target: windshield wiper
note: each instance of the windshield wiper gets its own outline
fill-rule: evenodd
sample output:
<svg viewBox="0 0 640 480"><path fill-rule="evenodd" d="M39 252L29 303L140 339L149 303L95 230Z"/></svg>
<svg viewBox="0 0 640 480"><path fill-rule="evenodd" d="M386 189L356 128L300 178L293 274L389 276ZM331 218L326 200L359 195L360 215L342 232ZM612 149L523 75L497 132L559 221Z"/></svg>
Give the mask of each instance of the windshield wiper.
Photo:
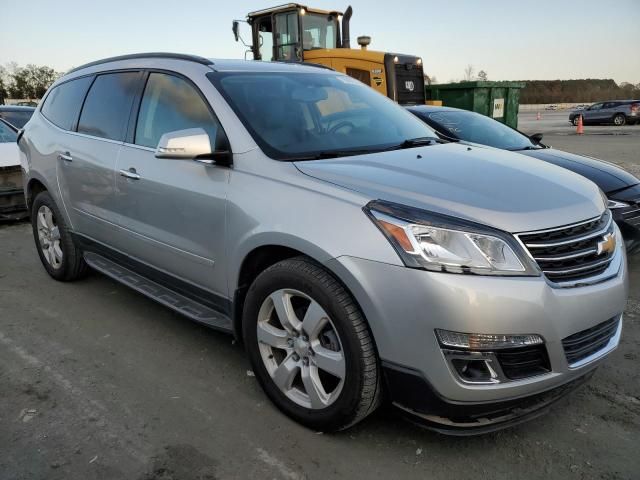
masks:
<svg viewBox="0 0 640 480"><path fill-rule="evenodd" d="M418 137L416 138L408 139L399 144L393 146L386 149L387 150L396 150L400 149L413 148L421 146L427 146L435 144L440 144L449 143L449 141L436 137Z"/></svg>
<svg viewBox="0 0 640 480"><path fill-rule="evenodd" d="M535 150L542 149L542 147L528 146L522 148L508 149L510 151L520 151L531 150Z"/></svg>
<svg viewBox="0 0 640 480"><path fill-rule="evenodd" d="M303 161L314 160L329 159L350 156L360 155L378 152L381 150L375 149L361 149L359 150L338 150L322 151L309 155L287 158L283 159L289 161Z"/></svg>

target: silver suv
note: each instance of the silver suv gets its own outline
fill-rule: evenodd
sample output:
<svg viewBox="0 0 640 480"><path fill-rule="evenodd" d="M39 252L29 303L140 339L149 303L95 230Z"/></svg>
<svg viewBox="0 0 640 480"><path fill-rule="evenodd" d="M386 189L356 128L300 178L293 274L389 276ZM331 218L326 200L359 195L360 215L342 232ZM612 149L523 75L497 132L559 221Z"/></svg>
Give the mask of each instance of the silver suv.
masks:
<svg viewBox="0 0 640 480"><path fill-rule="evenodd" d="M274 404L292 418L312 428L328 431L349 427L373 412L384 397L431 428L451 433L482 433L531 418L584 380L619 343L628 288L624 246L601 191L591 182L562 168L498 150L445 143L413 115L361 83L331 70L306 65L216 60L173 54L147 54L113 58L82 66L64 76L51 87L19 139L36 247L45 269L55 280L70 281L82 277L88 266L193 319L242 339L258 381Z"/></svg>

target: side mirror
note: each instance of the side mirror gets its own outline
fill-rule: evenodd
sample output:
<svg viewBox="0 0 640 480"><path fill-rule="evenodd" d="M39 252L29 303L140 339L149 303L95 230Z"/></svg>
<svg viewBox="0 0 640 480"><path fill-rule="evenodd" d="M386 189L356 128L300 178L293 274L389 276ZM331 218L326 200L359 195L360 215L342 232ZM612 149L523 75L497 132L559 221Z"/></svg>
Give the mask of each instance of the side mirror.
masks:
<svg viewBox="0 0 640 480"><path fill-rule="evenodd" d="M239 41L239 22L237 21L233 21L232 28L236 43L237 42Z"/></svg>
<svg viewBox="0 0 640 480"><path fill-rule="evenodd" d="M534 143L539 144L541 143L543 136L543 134L541 133L536 133L532 135L531 134L530 138Z"/></svg>
<svg viewBox="0 0 640 480"><path fill-rule="evenodd" d="M194 128L165 133L161 138L155 152L155 158L176 159L189 159L198 161L208 164L216 164L226 166L232 165L232 155L229 149L218 151L212 151L210 136L201 128Z"/></svg>

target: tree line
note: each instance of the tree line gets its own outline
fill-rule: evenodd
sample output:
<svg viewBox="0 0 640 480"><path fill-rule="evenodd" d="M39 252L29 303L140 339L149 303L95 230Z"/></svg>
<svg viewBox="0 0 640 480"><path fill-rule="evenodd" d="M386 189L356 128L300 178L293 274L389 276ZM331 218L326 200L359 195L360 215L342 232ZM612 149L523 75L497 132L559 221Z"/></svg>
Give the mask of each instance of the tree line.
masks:
<svg viewBox="0 0 640 480"><path fill-rule="evenodd" d="M55 71L52 67L29 64L23 67L13 62L4 66L0 66L0 101L6 98L23 99L40 99L53 82L63 74Z"/></svg>
<svg viewBox="0 0 640 480"><path fill-rule="evenodd" d="M523 80L527 85L520 91L520 104L568 103L577 103L581 102L588 103L606 100L633 99L640 99L640 83L635 85L627 82L622 83L618 85L613 79L581 79L577 80Z"/></svg>

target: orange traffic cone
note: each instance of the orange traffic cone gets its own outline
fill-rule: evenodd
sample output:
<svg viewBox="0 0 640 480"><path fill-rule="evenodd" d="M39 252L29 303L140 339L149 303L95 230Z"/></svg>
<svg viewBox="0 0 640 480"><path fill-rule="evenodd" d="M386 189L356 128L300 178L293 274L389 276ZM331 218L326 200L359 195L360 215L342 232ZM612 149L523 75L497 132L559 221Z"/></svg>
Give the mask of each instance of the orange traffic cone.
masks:
<svg viewBox="0 0 640 480"><path fill-rule="evenodd" d="M539 120L537 121L541 120L541 116L540 112L537 112L536 120Z"/></svg>
<svg viewBox="0 0 640 480"><path fill-rule="evenodd" d="M585 134L584 133L583 118L581 114L578 118L577 128L576 133L579 135Z"/></svg>

